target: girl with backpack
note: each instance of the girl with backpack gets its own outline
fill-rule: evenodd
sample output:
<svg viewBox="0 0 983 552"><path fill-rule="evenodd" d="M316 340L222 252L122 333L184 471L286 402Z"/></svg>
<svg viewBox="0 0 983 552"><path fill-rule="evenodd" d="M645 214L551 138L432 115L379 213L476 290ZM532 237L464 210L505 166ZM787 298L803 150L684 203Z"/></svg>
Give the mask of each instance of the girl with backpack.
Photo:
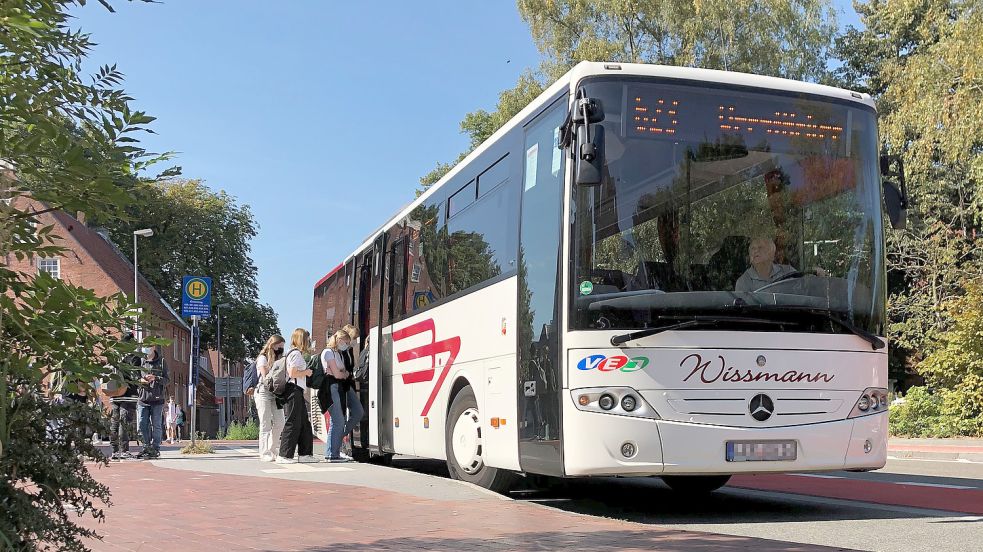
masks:
<svg viewBox="0 0 983 552"><path fill-rule="evenodd" d="M363 412L351 386L350 371L346 368L345 353L350 350L352 338L345 330L339 330L328 340L327 347L321 354L321 360L327 379L326 385L321 388L327 390L324 398L319 391L319 401L323 412L327 412L330 417L330 424L326 446L325 459L330 462L350 462L350 457L342 456L341 449L343 438L351 432L356 424L360 422ZM346 419L346 409L348 414Z"/></svg>
<svg viewBox="0 0 983 552"><path fill-rule="evenodd" d="M259 435L258 440L260 460L264 462L272 462L276 460L282 431L284 424L284 413L282 407L278 405L274 394L264 385L260 383L253 395L259 420ZM283 356L285 340L281 335L273 335L268 340L255 360L255 368L259 382L262 382L271 369L274 362Z"/></svg>
<svg viewBox="0 0 983 552"><path fill-rule="evenodd" d="M284 363L288 382L283 397L285 422L281 436L278 463L316 463L313 453L313 435L307 402L305 396L307 377L313 375L313 371L308 369L304 354L310 350L310 333L302 328L296 328L291 337L291 349L284 358L277 361L277 363ZM294 458L295 449L299 458Z"/></svg>

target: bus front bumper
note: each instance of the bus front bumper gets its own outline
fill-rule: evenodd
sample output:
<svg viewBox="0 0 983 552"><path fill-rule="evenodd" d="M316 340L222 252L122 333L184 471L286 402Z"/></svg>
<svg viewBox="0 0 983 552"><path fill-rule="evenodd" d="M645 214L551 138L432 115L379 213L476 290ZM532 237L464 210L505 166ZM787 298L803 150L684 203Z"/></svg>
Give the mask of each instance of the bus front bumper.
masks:
<svg viewBox="0 0 983 552"><path fill-rule="evenodd" d="M564 409L563 459L565 475L570 476L637 476L671 474L687 475L824 471L850 469L863 470L878 469L886 464L888 419L887 412L851 419L795 426L763 428L716 426L621 416L581 411L567 404ZM727 441L796 441L796 460L774 461L729 462L725 459Z"/></svg>

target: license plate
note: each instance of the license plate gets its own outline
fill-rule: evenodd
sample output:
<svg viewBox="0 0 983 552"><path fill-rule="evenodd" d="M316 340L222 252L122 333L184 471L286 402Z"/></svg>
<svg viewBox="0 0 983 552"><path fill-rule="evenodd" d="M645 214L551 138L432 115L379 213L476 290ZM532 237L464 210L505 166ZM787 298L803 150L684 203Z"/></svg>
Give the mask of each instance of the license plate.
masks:
<svg viewBox="0 0 983 552"><path fill-rule="evenodd" d="M786 441L726 441L726 461L731 462L776 461L788 461L795 460L797 456L797 449L796 442L792 440Z"/></svg>

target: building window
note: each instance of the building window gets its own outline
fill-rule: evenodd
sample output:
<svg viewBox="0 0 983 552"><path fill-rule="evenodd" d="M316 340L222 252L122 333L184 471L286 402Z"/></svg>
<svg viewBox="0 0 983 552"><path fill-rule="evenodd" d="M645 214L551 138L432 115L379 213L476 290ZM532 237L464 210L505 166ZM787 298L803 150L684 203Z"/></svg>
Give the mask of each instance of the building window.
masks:
<svg viewBox="0 0 983 552"><path fill-rule="evenodd" d="M42 258L37 261L38 272L47 272L52 277L56 279L60 278L60 258Z"/></svg>
<svg viewBox="0 0 983 552"><path fill-rule="evenodd" d="M177 330L172 328L172 356L175 361L179 361L180 359L178 344L177 337Z"/></svg>

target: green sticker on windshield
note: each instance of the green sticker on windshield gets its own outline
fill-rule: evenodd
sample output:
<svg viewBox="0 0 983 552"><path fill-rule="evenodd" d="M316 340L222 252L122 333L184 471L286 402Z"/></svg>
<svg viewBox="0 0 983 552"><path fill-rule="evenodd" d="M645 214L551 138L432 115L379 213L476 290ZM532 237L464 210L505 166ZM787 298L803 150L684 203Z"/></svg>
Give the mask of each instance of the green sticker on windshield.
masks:
<svg viewBox="0 0 983 552"><path fill-rule="evenodd" d="M580 284L580 295L588 295L592 293L593 287L593 283L589 281L585 281Z"/></svg>

